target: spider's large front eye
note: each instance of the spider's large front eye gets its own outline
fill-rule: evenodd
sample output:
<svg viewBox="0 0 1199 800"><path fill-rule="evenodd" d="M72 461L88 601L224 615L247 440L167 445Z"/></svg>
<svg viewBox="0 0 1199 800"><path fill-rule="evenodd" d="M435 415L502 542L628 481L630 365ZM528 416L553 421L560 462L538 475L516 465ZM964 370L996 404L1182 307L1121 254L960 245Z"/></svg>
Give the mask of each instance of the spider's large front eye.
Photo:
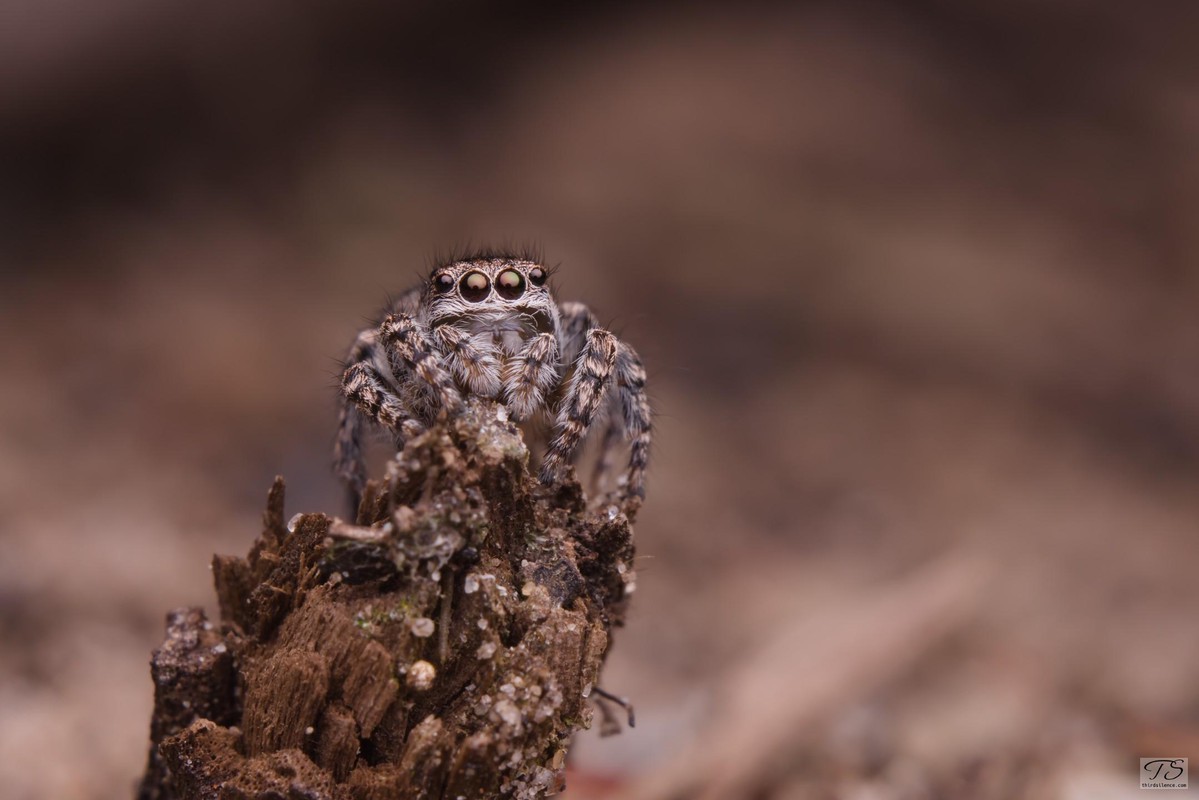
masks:
<svg viewBox="0 0 1199 800"><path fill-rule="evenodd" d="M496 288L501 297L511 300L519 297L523 294L524 288L524 278L518 271L511 269L507 269L500 273L496 279Z"/></svg>
<svg viewBox="0 0 1199 800"><path fill-rule="evenodd" d="M529 278L531 283L536 286L541 286L546 282L547 276L546 272L541 267L533 267L529 272Z"/></svg>
<svg viewBox="0 0 1199 800"><path fill-rule="evenodd" d="M454 279L449 273L441 273L434 278L433 283L435 290L438 294L445 294L452 290L454 286Z"/></svg>
<svg viewBox="0 0 1199 800"><path fill-rule="evenodd" d="M476 271L472 271L463 276L459 284L461 294L464 299L470 302L480 302L488 296L490 287L488 277L483 273Z"/></svg>

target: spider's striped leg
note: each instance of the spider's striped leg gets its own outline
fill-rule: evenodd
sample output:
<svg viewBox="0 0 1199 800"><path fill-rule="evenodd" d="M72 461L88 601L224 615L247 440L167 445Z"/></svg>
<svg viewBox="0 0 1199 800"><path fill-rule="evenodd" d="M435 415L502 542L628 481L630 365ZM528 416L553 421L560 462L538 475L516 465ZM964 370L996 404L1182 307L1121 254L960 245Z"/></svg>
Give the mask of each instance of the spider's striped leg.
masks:
<svg viewBox="0 0 1199 800"><path fill-rule="evenodd" d="M623 421L619 416L610 414L609 419L599 446L598 456L590 482L591 489L590 493L593 498L600 496L603 491L614 464L614 455L623 436L624 430Z"/></svg>
<svg viewBox="0 0 1199 800"><path fill-rule="evenodd" d="M586 305L576 302L564 302L559 305L562 349L560 355L563 363L573 363L578 357L586 342L586 333L592 329L600 327L597 319Z"/></svg>
<svg viewBox="0 0 1199 800"><path fill-rule="evenodd" d="M355 404L346 400L340 411L334 447L334 472L346 488L351 506L355 508L366 483L366 473L365 458L362 447L363 423L363 415Z"/></svg>
<svg viewBox="0 0 1199 800"><path fill-rule="evenodd" d="M366 482L365 460L362 448L362 429L364 419L370 419L394 434L398 442L418 431L421 426L407 407L389 387L381 374L368 360L351 363L343 375L342 392L347 401L342 409L335 447L335 470L346 484L352 508L356 509Z"/></svg>
<svg viewBox="0 0 1199 800"><path fill-rule="evenodd" d="M370 362L374 357L377 347L375 331L368 329L359 334L347 356L347 368L343 375L342 391L344 402L339 413L338 426L335 438L333 466L336 475L346 487L352 510L357 508L357 502L366 484L366 468L363 450L363 432L365 417L348 390L349 367L357 364ZM361 378L355 384L361 383Z"/></svg>
<svg viewBox="0 0 1199 800"><path fill-rule="evenodd" d="M644 485L652 438L652 425L650 405L645 391L646 375L644 367L637 353L627 344L619 342L615 367L616 375L616 396L619 402L624 429L630 441L630 452L624 492L627 497L645 498Z"/></svg>
<svg viewBox="0 0 1199 800"><path fill-rule="evenodd" d="M611 333L600 328L593 328L586 333L585 343L575 365L559 407L556 425L557 434L550 445L541 467L541 480L547 484L560 479L565 468L585 438L601 407L613 375L617 351L617 340Z"/></svg>
<svg viewBox="0 0 1199 800"><path fill-rule="evenodd" d="M385 348L392 372L397 376L408 374L415 376L433 391L442 408L452 412L460 409L463 402L451 375L442 364L434 347L420 325L410 315L397 313L388 315L379 328L378 336Z"/></svg>
<svg viewBox="0 0 1199 800"><path fill-rule="evenodd" d="M558 383L558 346L556 338L550 333L542 333L530 339L519 354L507 362L504 381L508 406L516 418L522 420L527 419L542 406L546 395Z"/></svg>
<svg viewBox="0 0 1199 800"><path fill-rule="evenodd" d="M433 338L445 356L446 362L452 373L462 385L468 387L471 393L483 397L495 397L501 389L500 368L493 349L488 346L487 336L481 334L471 335L447 323L433 329Z"/></svg>
<svg viewBox="0 0 1199 800"><path fill-rule="evenodd" d="M634 350L624 342L618 342L615 369L615 386L608 402L611 408L609 421L600 444L598 459L592 480L593 494L598 495L613 467L614 456L622 436L630 440L629 466L624 478L621 494L627 497L644 497L644 483L652 436L651 412L645 391L646 377L643 365Z"/></svg>

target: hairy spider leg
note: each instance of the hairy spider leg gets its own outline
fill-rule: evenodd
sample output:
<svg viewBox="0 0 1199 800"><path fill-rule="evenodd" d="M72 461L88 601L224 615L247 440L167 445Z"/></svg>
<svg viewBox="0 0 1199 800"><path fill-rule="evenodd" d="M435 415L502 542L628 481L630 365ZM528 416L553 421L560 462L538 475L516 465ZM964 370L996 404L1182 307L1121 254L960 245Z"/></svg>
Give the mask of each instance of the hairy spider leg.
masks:
<svg viewBox="0 0 1199 800"><path fill-rule="evenodd" d="M441 363L429 338L416 320L408 314L394 313L388 315L379 328L379 339L386 349L392 371L397 377L405 373L417 376L434 391L443 409L449 412L456 412L462 408L462 398L451 375Z"/></svg>
<svg viewBox="0 0 1199 800"><path fill-rule="evenodd" d="M541 477L543 482L550 483L560 478L565 468L585 438L601 407L614 371L617 349L615 336L601 328L594 328L586 333L586 340L561 401L556 424L557 435L551 443L542 464Z"/></svg>

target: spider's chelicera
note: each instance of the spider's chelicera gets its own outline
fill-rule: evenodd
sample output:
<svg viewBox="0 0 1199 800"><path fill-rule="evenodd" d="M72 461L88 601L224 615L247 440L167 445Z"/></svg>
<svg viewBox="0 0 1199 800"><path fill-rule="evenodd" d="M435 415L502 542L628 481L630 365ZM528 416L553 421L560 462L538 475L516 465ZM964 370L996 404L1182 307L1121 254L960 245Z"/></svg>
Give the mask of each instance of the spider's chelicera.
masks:
<svg viewBox="0 0 1199 800"><path fill-rule="evenodd" d="M651 413L645 391L646 374L636 351L601 326L582 303L556 303L547 285L548 271L531 258L487 253L450 261L435 268L427 281L403 294L379 326L361 331L351 349L342 380L343 406L335 449L335 467L356 501L366 484L362 439L366 420L390 432L398 446L430 425L442 410L452 414L462 408L464 394L499 400L518 422L544 415L554 428L539 471L542 482L551 483L561 478L565 466L573 461L593 427L603 426L596 483L609 471L614 450L622 437L630 440L629 463L620 489L624 498L643 497L651 434Z"/></svg>

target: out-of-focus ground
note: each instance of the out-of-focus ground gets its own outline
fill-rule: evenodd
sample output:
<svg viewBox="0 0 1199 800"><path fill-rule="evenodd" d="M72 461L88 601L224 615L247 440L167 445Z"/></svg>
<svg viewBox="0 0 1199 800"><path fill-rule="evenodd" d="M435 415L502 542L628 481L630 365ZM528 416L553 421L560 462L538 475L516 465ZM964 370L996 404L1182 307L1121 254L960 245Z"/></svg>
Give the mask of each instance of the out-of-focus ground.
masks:
<svg viewBox="0 0 1199 800"><path fill-rule="evenodd" d="M287 476L291 510L340 510L328 466L339 356L363 320L425 268L431 251L462 241L538 240L560 269L559 294L587 302L643 353L659 422L649 499L639 520L639 576L631 623L616 639L604 683L637 701L638 728L609 740L587 735L577 745L567 798L662 796L688 757L701 786L750 764L732 795L770 798L1135 797L1138 757L1199 757L1199 158L1199 8L1192 4L948 2L703 6L582 6L568 17L550 7L469 4L152 3L147 0L18 0L0 30L0 222L3 285L0 300L0 787L12 799L127 797L143 765L152 690L147 664L169 607L215 604L207 565L212 552L246 552L273 475ZM911 577L947 562L953 591L921 612ZM722 748L721 727L740 712L747 722Z"/></svg>

